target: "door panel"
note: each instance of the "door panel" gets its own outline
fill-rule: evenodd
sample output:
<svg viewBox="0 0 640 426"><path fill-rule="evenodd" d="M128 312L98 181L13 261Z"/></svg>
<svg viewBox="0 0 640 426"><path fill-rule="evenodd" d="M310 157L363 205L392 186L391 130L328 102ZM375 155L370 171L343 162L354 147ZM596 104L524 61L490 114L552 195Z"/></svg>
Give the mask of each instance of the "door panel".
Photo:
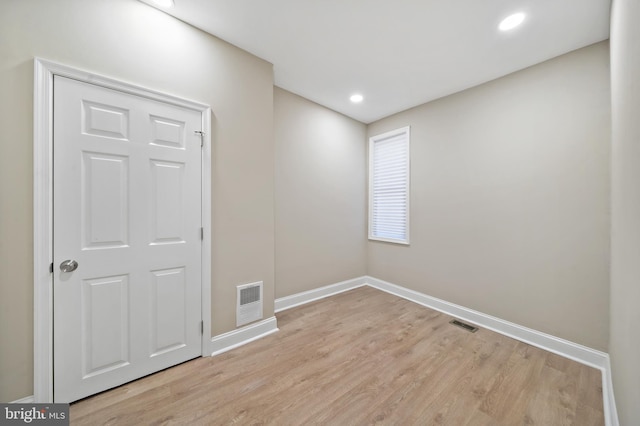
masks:
<svg viewBox="0 0 640 426"><path fill-rule="evenodd" d="M151 188L151 229L152 244L167 244L184 243L184 238L182 202L183 197L185 164L181 163L172 163L154 160L151 164L151 173L152 177Z"/></svg>
<svg viewBox="0 0 640 426"><path fill-rule="evenodd" d="M99 104L85 100L82 103L83 124L82 131L84 134L124 140L128 140L129 128L129 111L112 105Z"/></svg>
<svg viewBox="0 0 640 426"><path fill-rule="evenodd" d="M186 343L186 325L184 321L186 305L185 284L186 279L184 267L165 270L153 271L152 284L153 288L152 303L152 356L183 347Z"/></svg>
<svg viewBox="0 0 640 426"><path fill-rule="evenodd" d="M56 76L54 82L54 401L68 403L200 355L201 287L201 152L199 136L194 133L202 129L200 112ZM76 260L79 266L74 272L63 272L57 265L68 259Z"/></svg>
<svg viewBox="0 0 640 426"><path fill-rule="evenodd" d="M165 117L150 116L151 125L153 134L153 144L160 146L164 146L172 148L185 149L184 143L185 131L185 122L176 121Z"/></svg>
<svg viewBox="0 0 640 426"><path fill-rule="evenodd" d="M128 157L88 152L82 152L82 195L81 225L84 232L83 241L83 249L89 249L123 247L128 245L128 221L130 216L129 207L129 189L128 184L129 166Z"/></svg>
<svg viewBox="0 0 640 426"><path fill-rule="evenodd" d="M107 277L82 281L82 313L83 333L82 339L84 343L82 351L83 378L94 376L129 364L129 337L128 280L127 274L121 276Z"/></svg>

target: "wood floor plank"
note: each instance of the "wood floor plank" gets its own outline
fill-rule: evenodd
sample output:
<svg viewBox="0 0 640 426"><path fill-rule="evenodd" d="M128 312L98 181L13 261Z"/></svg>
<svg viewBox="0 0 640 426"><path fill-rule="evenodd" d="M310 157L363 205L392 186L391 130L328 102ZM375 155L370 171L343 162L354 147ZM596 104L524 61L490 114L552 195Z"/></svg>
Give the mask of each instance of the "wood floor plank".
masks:
<svg viewBox="0 0 640 426"><path fill-rule="evenodd" d="M601 377L597 370L484 329L471 333L449 324L451 317L367 286L278 313L279 332L212 358L199 358L70 405L71 424L76 425L361 425L377 424L382 425L604 425Z"/></svg>

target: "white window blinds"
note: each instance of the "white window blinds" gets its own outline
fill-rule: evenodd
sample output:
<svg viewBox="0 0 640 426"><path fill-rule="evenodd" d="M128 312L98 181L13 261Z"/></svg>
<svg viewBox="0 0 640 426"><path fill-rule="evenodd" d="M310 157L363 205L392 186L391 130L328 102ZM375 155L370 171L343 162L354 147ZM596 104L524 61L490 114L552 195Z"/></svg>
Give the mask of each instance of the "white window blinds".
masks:
<svg viewBox="0 0 640 426"><path fill-rule="evenodd" d="M409 127L400 129L370 138L369 145L369 239L398 243L409 244L410 147L410 134Z"/></svg>

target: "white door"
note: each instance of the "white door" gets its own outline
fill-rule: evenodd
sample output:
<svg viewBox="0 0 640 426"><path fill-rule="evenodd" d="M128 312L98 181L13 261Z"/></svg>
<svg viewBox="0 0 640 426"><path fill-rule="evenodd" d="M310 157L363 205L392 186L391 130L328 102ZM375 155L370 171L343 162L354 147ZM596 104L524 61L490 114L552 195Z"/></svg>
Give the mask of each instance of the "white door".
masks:
<svg viewBox="0 0 640 426"><path fill-rule="evenodd" d="M54 402L70 402L122 384L153 372L199 356L201 345L201 142L198 134L202 121L200 112L57 76L54 80L53 254L54 258Z"/></svg>

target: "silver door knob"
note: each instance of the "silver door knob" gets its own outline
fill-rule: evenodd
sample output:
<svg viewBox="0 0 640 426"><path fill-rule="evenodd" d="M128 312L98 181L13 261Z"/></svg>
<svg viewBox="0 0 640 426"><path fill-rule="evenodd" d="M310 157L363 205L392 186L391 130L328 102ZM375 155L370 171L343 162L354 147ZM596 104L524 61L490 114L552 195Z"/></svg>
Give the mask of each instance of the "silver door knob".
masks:
<svg viewBox="0 0 640 426"><path fill-rule="evenodd" d="M63 272L72 272L76 270L78 266L78 263L74 260L64 260L60 265L60 270Z"/></svg>

